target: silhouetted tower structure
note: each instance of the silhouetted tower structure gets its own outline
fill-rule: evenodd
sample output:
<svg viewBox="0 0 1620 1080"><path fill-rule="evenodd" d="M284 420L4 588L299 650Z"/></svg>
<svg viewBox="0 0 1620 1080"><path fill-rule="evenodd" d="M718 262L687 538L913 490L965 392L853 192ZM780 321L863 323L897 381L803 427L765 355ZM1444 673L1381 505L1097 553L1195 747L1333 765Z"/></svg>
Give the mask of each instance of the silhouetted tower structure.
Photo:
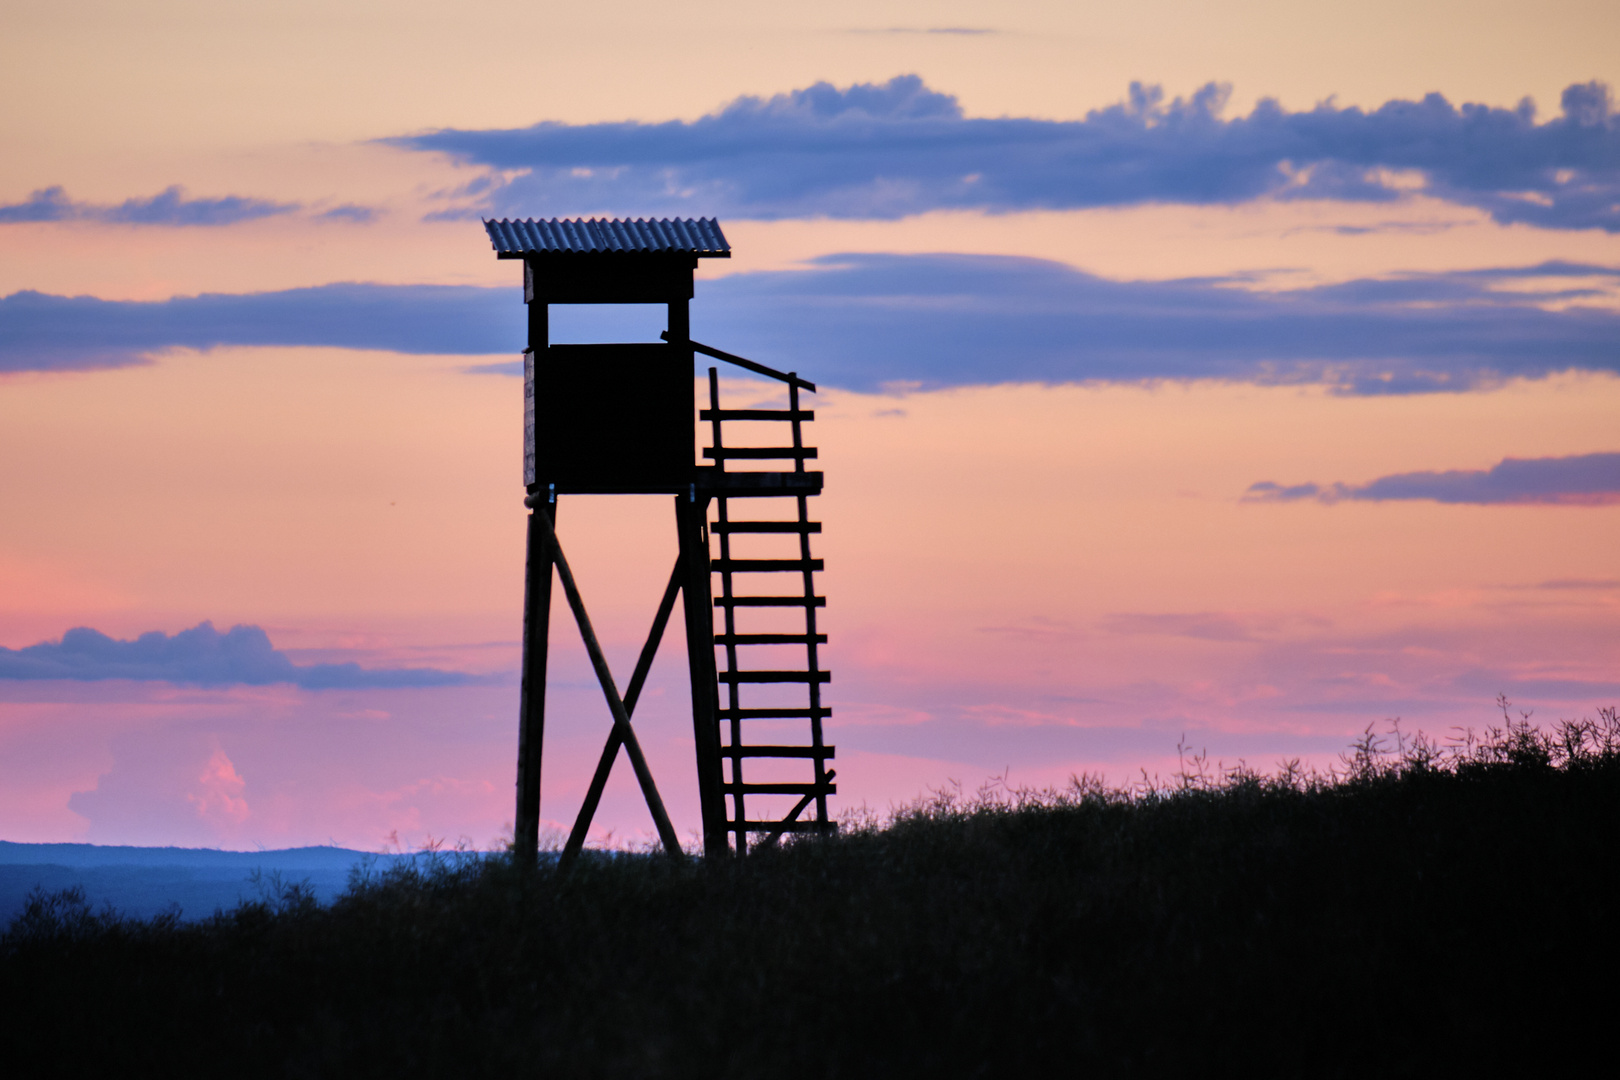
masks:
<svg viewBox="0 0 1620 1080"><path fill-rule="evenodd" d="M564 866L577 856L621 746L629 757L664 847L676 855L680 847L631 724L634 709L678 595L682 597L705 856L741 855L788 832L833 831L826 798L834 793L833 748L823 742L822 688L831 678L820 666L817 615L826 600L815 592L811 538L822 526L809 518L808 499L821 492L822 474L804 469L817 450L804 445L804 425L815 418L799 399L814 383L690 340L689 307L699 258L729 258L729 246L716 220L488 220L484 222L499 258L523 261L528 323L525 375L525 479L528 520L515 838L519 856L537 855L549 618L554 567L604 692L613 726L562 857ZM659 494L673 497L679 554L635 671L621 697L554 529L560 495ZM548 307L553 304L659 304L667 307L667 328L657 343L551 344ZM698 426L710 436L701 465L694 458L695 352L784 383L786 408L723 408L717 368L708 368L707 407L697 411Z"/></svg>

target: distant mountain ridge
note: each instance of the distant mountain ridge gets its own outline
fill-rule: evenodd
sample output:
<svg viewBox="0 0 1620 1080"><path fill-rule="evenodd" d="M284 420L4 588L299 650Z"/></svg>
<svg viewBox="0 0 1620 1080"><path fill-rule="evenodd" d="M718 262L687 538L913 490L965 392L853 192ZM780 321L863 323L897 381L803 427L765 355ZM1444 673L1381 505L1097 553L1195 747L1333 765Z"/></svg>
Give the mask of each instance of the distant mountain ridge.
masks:
<svg viewBox="0 0 1620 1080"><path fill-rule="evenodd" d="M31 892L37 888L49 893L75 887L83 889L87 900L97 909L109 906L129 916L144 918L178 907L184 919L205 918L220 909L230 910L243 902L266 898L274 878L284 883L307 882L317 899L326 904L343 891L352 869L367 863L378 871L412 855L371 853L331 846L315 846L263 851L235 851L202 848L105 846L83 843L20 843L0 840L0 928L8 925L23 909Z"/></svg>
<svg viewBox="0 0 1620 1080"><path fill-rule="evenodd" d="M0 840L0 866L51 865L79 867L126 866L170 866L235 868L244 867L249 870L269 860L280 868L347 869L363 859L393 859L401 856L370 853L327 845L257 851L237 851L207 848L110 846L83 843L22 843Z"/></svg>

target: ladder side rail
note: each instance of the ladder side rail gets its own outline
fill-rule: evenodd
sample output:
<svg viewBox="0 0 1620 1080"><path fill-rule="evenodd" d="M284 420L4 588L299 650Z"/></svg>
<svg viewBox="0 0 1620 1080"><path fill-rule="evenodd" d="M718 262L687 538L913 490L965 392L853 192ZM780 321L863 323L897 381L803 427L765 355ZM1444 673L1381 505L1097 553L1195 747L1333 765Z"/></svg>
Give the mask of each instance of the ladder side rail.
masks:
<svg viewBox="0 0 1620 1080"><path fill-rule="evenodd" d="M807 671L819 672L819 642L826 639L818 631L816 605L808 604L804 608L806 629ZM821 680L813 676L808 685L812 746L820 750L824 741L822 719ZM826 768L826 759L817 755L814 763L816 784L819 792L816 798L816 819L824 828L830 820L827 808L825 791L830 775ZM806 567L802 572L806 597L814 595L813 573L807 560ZM801 522L807 519L807 497L800 494L797 498ZM801 533L800 538L801 552L807 559L810 546L808 533Z"/></svg>
<svg viewBox="0 0 1620 1080"><path fill-rule="evenodd" d="M824 829L829 820L825 794L830 773L826 768L826 759L818 754L813 760L816 789L815 803L816 821ZM818 751L824 746L821 713L821 681L813 675L808 684L812 746ZM819 671L819 639L815 606L808 603L804 608L806 633L807 671ZM815 595L808 528L799 533L800 555L804 562L803 578L804 594L808 598ZM792 422L793 446L795 450L803 449L802 426L799 417L799 388L796 382L789 384L789 400ZM809 525L807 497L801 494L797 498L798 519L801 526ZM802 456L795 459L796 472L804 472L804 460ZM779 830L770 836L772 843L780 834Z"/></svg>
<svg viewBox="0 0 1620 1080"><path fill-rule="evenodd" d="M799 385L795 373L789 372L789 391L792 438L792 449L799 453L803 450L802 427L799 405ZM794 472L804 473L804 456L796 452Z"/></svg>
<svg viewBox="0 0 1620 1080"><path fill-rule="evenodd" d="M736 752L742 741L742 726L739 714L739 685L733 680L727 682L727 704L725 712L728 717L731 771L730 784L735 820L740 822L746 818L742 791L742 757ZM716 454L716 470L725 471L725 458L719 454L724 448L717 368L711 367L708 372L711 413L712 447ZM726 667L727 674L737 671L735 606L727 602L723 608L723 615ZM729 568L731 558L730 529L718 529L720 546L722 598L728 601L733 597L733 576ZM716 497L717 523L723 526L729 523L727 498ZM746 832L739 829L736 834L736 854L740 857L746 853Z"/></svg>

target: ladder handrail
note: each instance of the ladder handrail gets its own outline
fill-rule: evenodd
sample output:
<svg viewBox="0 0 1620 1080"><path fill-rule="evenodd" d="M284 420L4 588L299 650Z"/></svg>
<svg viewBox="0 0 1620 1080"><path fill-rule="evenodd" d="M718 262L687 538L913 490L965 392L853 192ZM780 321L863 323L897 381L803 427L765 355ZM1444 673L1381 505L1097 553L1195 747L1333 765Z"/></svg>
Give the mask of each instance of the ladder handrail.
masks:
<svg viewBox="0 0 1620 1080"><path fill-rule="evenodd" d="M816 392L815 384L799 377L794 373L785 373L748 359L688 339L687 343L697 352L744 368L753 372ZM659 335L664 340L673 343L667 330Z"/></svg>

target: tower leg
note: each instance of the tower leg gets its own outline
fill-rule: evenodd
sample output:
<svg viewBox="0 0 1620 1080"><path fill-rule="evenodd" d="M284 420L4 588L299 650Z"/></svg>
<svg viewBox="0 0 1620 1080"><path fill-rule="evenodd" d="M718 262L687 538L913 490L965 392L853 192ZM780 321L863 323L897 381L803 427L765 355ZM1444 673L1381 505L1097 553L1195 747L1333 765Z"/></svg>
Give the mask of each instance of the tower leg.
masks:
<svg viewBox="0 0 1620 1080"><path fill-rule="evenodd" d="M552 573L552 558L543 527L535 515L546 513L555 522L556 503L542 504L531 511L528 519L520 701L520 717L514 829L514 855L521 865L532 865L537 861L545 697Z"/></svg>
<svg viewBox="0 0 1620 1080"><path fill-rule="evenodd" d="M717 677L714 655L714 622L706 522L707 499L697 500L688 496L676 496L675 506L684 576L682 588L693 713L695 751L706 858L714 859L729 855L717 716L718 708Z"/></svg>

